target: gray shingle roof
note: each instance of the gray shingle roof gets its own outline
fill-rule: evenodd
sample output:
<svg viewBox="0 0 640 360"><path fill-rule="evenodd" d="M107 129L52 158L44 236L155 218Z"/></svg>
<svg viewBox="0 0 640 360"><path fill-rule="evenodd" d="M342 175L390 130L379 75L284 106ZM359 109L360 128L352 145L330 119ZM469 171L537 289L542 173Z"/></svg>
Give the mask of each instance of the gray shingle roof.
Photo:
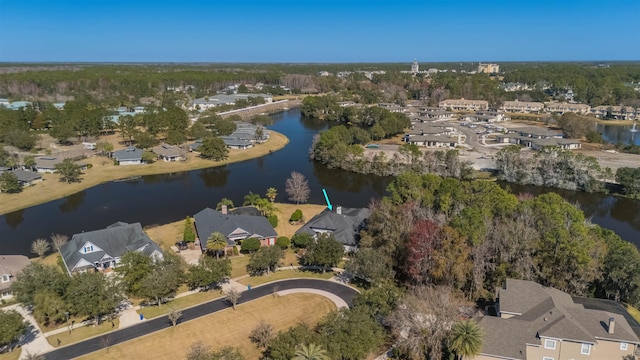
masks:
<svg viewBox="0 0 640 360"><path fill-rule="evenodd" d="M120 257L129 251L140 251L146 255L152 255L154 251L162 252L158 245L151 240L143 230L140 223L129 224L122 222L118 222L107 227L107 228L73 235L70 241L60 247L60 251L67 267L72 272L74 268L82 259L92 265L106 256L116 259ZM82 247L88 242L102 249L86 254L81 253Z"/></svg>
<svg viewBox="0 0 640 360"><path fill-rule="evenodd" d="M112 157L118 161L129 161L142 160L142 155L143 151L134 147L128 147L128 148L112 152Z"/></svg>
<svg viewBox="0 0 640 360"><path fill-rule="evenodd" d="M484 338L481 354L498 356L510 359L526 359L526 344L542 344L540 337L547 337L583 343L598 344L598 338L630 343L639 343L640 341L625 319L623 315L600 310L586 309L580 304L574 302L570 295L559 290L543 286L531 281L507 279L505 287L500 289L499 300L500 312L506 312L516 315L508 319L488 316L483 318L479 324L483 328ZM616 322L614 334L608 334L608 323L610 318L614 318Z"/></svg>
<svg viewBox="0 0 640 360"><path fill-rule="evenodd" d="M10 277L9 282L4 282L0 281L0 290L5 290L9 289L12 283L15 279L16 274L31 263L26 256L20 255L0 255L0 278L3 275L9 275Z"/></svg>
<svg viewBox="0 0 640 360"><path fill-rule="evenodd" d="M220 136L220 138L224 141L225 145L229 146L242 147L246 147L252 145L250 141L235 137L231 136Z"/></svg>
<svg viewBox="0 0 640 360"><path fill-rule="evenodd" d="M9 172L15 175L18 181L22 183L29 183L34 180L41 179L42 177L41 175L35 172L30 171L18 170L10 170ZM4 172L0 168L0 173Z"/></svg>
<svg viewBox="0 0 640 360"><path fill-rule="evenodd" d="M181 148L176 146L165 144L163 144L152 148L152 151L156 154L161 156L170 158L173 157L179 157L184 155L184 150Z"/></svg>
<svg viewBox="0 0 640 360"><path fill-rule="evenodd" d="M206 241L211 234L215 232L219 232L225 235L230 246L235 245L235 237L242 239L252 237L264 238L271 237L277 237L277 234L271 225L265 217L260 216L224 214L210 208L206 208L194 215L195 225L202 249L206 249Z"/></svg>
<svg viewBox="0 0 640 360"><path fill-rule="evenodd" d="M356 246L359 233L363 226L365 221L370 216L370 210L366 208L341 208L341 214L337 213L339 207L335 207L335 210L331 211L328 208L308 221L303 227L296 231L296 234L301 233L306 233L312 235L316 235L314 229L331 232L337 241L346 246Z"/></svg>

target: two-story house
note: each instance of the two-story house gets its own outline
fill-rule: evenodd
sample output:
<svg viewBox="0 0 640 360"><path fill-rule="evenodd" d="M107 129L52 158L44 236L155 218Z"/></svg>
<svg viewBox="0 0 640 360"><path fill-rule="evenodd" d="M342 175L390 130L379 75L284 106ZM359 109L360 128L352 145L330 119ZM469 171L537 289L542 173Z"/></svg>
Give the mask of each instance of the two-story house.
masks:
<svg viewBox="0 0 640 360"><path fill-rule="evenodd" d="M579 303L568 294L554 288L546 287L531 281L507 279L504 286L499 290L497 309L497 316L485 316L478 322L484 333L483 345L480 354L466 360L603 360L622 359L626 356L635 354L640 340L625 317L618 313L593 309Z"/></svg>

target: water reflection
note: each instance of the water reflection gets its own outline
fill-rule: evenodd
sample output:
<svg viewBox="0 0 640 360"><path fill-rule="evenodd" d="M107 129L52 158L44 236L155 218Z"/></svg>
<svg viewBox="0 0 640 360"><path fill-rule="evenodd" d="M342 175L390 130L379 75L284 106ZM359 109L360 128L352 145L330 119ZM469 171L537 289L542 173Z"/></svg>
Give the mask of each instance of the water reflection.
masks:
<svg viewBox="0 0 640 360"><path fill-rule="evenodd" d="M596 129L602 136L604 140L612 144L616 144L621 143L627 145L633 144L636 145L640 145L640 136L638 132L632 132L632 126L608 125L596 124Z"/></svg>
<svg viewBox="0 0 640 360"><path fill-rule="evenodd" d="M4 215L5 221L8 226L12 229L14 229L20 225L24 220L24 209L16 211Z"/></svg>
<svg viewBox="0 0 640 360"><path fill-rule="evenodd" d="M215 188L224 187L227 183L230 172L229 166L219 167L206 169L199 171L198 175L203 181L204 185L208 188Z"/></svg>
<svg viewBox="0 0 640 360"><path fill-rule="evenodd" d="M322 120L310 118L303 116L302 115L300 122L303 126L305 129L317 131L324 130L327 126L327 122Z"/></svg>
<svg viewBox="0 0 640 360"><path fill-rule="evenodd" d="M65 198L63 202L60 204L59 208L61 212L65 213L74 211L84 203L86 195L86 191L81 191Z"/></svg>

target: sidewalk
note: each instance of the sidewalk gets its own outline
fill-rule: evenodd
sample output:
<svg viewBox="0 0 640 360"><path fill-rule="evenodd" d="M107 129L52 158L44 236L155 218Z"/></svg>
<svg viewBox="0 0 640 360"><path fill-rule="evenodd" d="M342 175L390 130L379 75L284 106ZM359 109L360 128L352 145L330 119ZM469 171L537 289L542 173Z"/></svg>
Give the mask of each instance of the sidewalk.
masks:
<svg viewBox="0 0 640 360"><path fill-rule="evenodd" d="M30 328L22 342L22 352L21 359L25 359L28 354L42 354L56 349L46 341L46 337L68 331L67 326L47 332L43 334L32 315L18 304L4 308L7 310L13 309L21 313L26 320L30 322ZM141 306L130 306L125 310L120 312L119 317L119 325L118 329L126 328L147 320L146 318L141 321L137 311ZM330 293L319 290L302 288L300 289L278 291L277 294L282 296L293 293L312 293L327 297L339 308L347 307L348 305L340 298ZM229 280L221 286L223 293L233 289L241 293L249 290L248 286L242 284L236 281L250 276L248 275L243 275ZM278 268L276 271L287 270L321 269L320 267L308 266L286 266ZM333 268L329 270L339 274L328 280L345 284L345 279L339 276L345 270L340 268ZM199 289L184 292L176 295L175 299L198 293ZM93 324L92 320L74 324L74 329Z"/></svg>
<svg viewBox="0 0 640 360"><path fill-rule="evenodd" d="M4 310L15 310L21 314L30 324L28 328L27 332L21 342L21 347L22 351L20 359L27 359L29 354L35 355L36 354L42 354L54 350L54 347L49 344L37 324L37 323L29 311L18 304L5 307Z"/></svg>

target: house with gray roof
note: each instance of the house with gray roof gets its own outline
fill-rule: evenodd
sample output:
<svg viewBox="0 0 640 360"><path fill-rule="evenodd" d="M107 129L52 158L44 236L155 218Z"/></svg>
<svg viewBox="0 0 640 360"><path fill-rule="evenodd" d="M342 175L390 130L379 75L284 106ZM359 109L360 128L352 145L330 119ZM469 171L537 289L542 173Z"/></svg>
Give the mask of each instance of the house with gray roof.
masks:
<svg viewBox="0 0 640 360"><path fill-rule="evenodd" d="M38 173L53 173L57 172L55 166L63 162L66 158L62 155L58 155L54 156L40 156L35 158L35 165L34 167ZM85 162L76 161L75 164L80 166L81 170L85 170L89 167ZM72 156L67 158L73 158Z"/></svg>
<svg viewBox="0 0 640 360"><path fill-rule="evenodd" d="M465 358L471 360L494 360L498 359L521 360L550 360L591 359L598 360L621 359L627 355L634 355L638 349L640 340L623 314L589 308L577 302L567 293L526 280L507 279L504 285L499 291L497 309L497 316L485 316L478 322L484 333L482 349L479 355Z"/></svg>
<svg viewBox="0 0 640 360"><path fill-rule="evenodd" d="M157 154L159 159L166 162L185 161L186 159L186 151L180 147L166 144L163 144L152 148L152 151Z"/></svg>
<svg viewBox="0 0 640 360"><path fill-rule="evenodd" d="M11 285L16 279L16 275L23 269L30 264L30 260L26 256L20 255L0 255L0 299L4 300L12 298Z"/></svg>
<svg viewBox="0 0 640 360"><path fill-rule="evenodd" d="M267 219L263 216L259 216L232 214L228 213L225 205L220 212L207 207L193 216L196 230L202 251L206 251L206 242L210 235L215 232L220 232L226 237L228 247L232 247L239 244L244 240L248 238L255 238L259 239L262 246L270 246L275 245L277 234Z"/></svg>
<svg viewBox="0 0 640 360"><path fill-rule="evenodd" d="M69 274L91 270L98 271L109 270L118 266L123 255L130 251L140 252L155 259L163 259L163 253L159 246L149 238L142 228L140 223L129 224L122 222L117 222L104 229L75 234L70 240L59 248L66 268Z"/></svg>
<svg viewBox="0 0 640 360"><path fill-rule="evenodd" d="M24 187L30 186L42 181L42 175L32 171L28 171L15 169L13 170L8 170L8 172L16 176L19 183ZM0 174L4 171L0 170Z"/></svg>
<svg viewBox="0 0 640 360"><path fill-rule="evenodd" d="M239 137L229 136L220 136L220 137L224 142L227 147L231 149L238 149L242 150L247 149L253 147L253 143L251 141L243 139Z"/></svg>
<svg viewBox="0 0 640 360"><path fill-rule="evenodd" d="M360 231L366 226L366 220L370 215L370 210L367 208L347 208L340 206L336 206L334 210L326 209L312 218L296 231L296 234L306 233L316 237L320 234L327 233L332 234L334 238L344 246L346 251L351 251L356 249Z"/></svg>
<svg viewBox="0 0 640 360"><path fill-rule="evenodd" d="M126 165L143 164L142 157L143 151L140 149L131 146L124 149L112 152L112 156L111 156L114 160L118 162L118 165Z"/></svg>

